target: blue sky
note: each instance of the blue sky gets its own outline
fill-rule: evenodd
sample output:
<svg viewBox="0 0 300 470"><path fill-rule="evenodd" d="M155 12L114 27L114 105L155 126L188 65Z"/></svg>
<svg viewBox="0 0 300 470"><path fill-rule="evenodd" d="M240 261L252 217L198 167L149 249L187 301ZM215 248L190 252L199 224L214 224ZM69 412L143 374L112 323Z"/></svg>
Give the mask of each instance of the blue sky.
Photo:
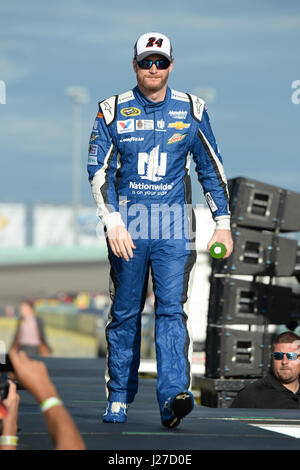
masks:
<svg viewBox="0 0 300 470"><path fill-rule="evenodd" d="M97 101L132 88L135 84L135 77L131 64L134 42L139 35L148 31L159 31L168 35L173 42L175 66L169 82L171 87L181 91L194 93L200 88L213 88L216 94L214 102L208 104L213 129L223 158L227 177L244 176L295 191L300 191L300 157L299 153L300 119L300 106L292 103L292 81L300 80L299 57L300 31L300 5L298 1L260 0L186 0L164 0L148 2L116 0L112 3L100 0L25 0L12 0L0 3L0 79L6 82L6 105L0 105L0 201L71 203L71 153L72 111L71 102L65 91L68 86L77 85L86 87L89 91L89 102L82 108L82 150L81 201L86 204L94 204L87 181L86 166L88 139L97 109ZM194 203L199 201L200 190L194 178Z"/></svg>

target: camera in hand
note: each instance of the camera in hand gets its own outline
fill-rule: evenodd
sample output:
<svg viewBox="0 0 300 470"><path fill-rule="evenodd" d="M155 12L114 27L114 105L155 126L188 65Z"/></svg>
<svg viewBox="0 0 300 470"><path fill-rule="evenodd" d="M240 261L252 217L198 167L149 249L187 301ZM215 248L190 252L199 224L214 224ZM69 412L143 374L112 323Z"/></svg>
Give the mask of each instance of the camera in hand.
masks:
<svg viewBox="0 0 300 470"><path fill-rule="evenodd" d="M0 373L5 372L14 372L14 368L11 362L8 354L5 354L5 359L3 364L0 360Z"/></svg>
<svg viewBox="0 0 300 470"><path fill-rule="evenodd" d="M5 356L5 362L3 363L0 362L0 401L6 399L9 391L9 378L7 373L10 372L14 372L14 369L7 353ZM21 387L17 385L17 389L21 389Z"/></svg>
<svg viewBox="0 0 300 470"><path fill-rule="evenodd" d="M9 381L6 373L2 374L1 372L0 377L0 402L3 400L7 398L9 390Z"/></svg>

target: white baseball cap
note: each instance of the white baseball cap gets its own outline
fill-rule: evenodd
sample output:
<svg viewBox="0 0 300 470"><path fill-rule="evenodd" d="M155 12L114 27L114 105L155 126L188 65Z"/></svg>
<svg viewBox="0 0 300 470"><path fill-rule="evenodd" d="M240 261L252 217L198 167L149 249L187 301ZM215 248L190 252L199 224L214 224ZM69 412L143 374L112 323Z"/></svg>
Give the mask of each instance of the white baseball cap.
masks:
<svg viewBox="0 0 300 470"><path fill-rule="evenodd" d="M170 41L166 35L156 32L149 32L139 37L135 44L134 49L134 59L139 61L152 54L159 54L165 57L172 62L172 46Z"/></svg>

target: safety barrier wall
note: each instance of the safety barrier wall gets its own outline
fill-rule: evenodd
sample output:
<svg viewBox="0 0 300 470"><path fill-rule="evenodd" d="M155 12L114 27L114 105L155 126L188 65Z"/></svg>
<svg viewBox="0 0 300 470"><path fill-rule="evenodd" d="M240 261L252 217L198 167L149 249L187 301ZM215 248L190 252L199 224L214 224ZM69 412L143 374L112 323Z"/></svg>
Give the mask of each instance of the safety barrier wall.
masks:
<svg viewBox="0 0 300 470"><path fill-rule="evenodd" d="M84 313L85 314L71 313L56 313L44 311L45 312L38 312L38 314L44 321L45 326L50 326L54 328L73 331L87 335L96 336L96 323L99 319L99 317L95 315Z"/></svg>

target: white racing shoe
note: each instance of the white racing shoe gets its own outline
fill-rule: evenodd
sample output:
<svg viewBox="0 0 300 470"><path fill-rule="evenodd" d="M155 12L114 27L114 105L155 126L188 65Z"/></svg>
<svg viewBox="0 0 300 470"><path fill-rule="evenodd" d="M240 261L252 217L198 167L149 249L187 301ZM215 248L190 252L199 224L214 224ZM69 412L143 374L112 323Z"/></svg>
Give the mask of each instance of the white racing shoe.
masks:
<svg viewBox="0 0 300 470"><path fill-rule="evenodd" d="M106 411L103 416L103 422L106 423L126 423L127 419L127 412L128 406L126 403L116 402L109 402Z"/></svg>

